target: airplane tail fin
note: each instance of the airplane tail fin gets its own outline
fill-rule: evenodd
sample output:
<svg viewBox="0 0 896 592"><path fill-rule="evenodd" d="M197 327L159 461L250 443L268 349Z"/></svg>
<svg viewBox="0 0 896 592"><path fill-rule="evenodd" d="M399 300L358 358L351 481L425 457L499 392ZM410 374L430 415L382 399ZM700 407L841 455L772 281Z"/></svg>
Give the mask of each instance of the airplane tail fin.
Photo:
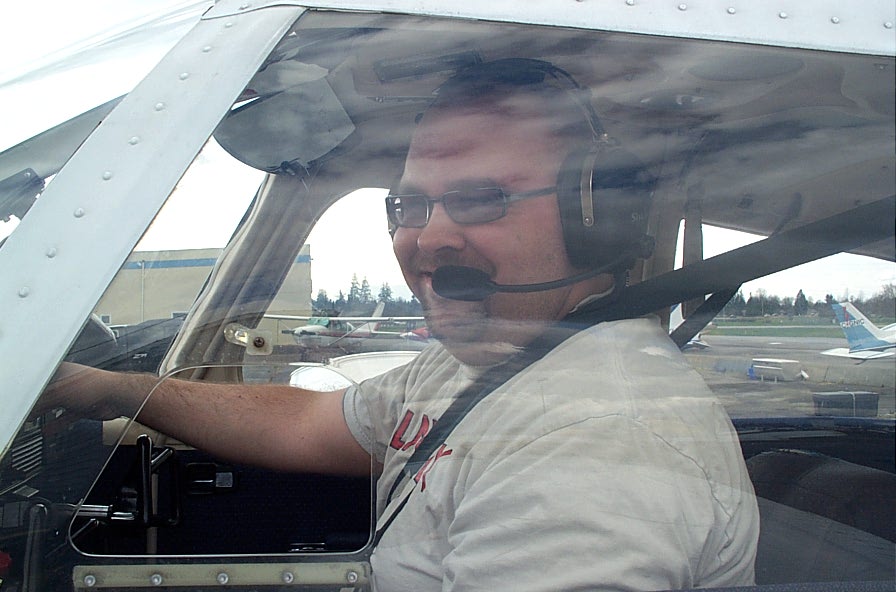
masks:
<svg viewBox="0 0 896 592"><path fill-rule="evenodd" d="M382 317L386 303L385 300L380 300L377 304L375 309L371 317Z"/></svg>
<svg viewBox="0 0 896 592"><path fill-rule="evenodd" d="M884 333L868 319L850 302L844 302L840 303L832 302L831 305L838 321L848 341L850 352L876 349L889 345L884 339Z"/></svg>

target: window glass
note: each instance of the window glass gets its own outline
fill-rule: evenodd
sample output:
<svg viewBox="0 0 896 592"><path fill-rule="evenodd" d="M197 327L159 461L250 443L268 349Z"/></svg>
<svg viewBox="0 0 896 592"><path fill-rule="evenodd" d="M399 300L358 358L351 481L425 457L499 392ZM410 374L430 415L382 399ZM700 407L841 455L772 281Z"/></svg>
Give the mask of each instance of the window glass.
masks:
<svg viewBox="0 0 896 592"><path fill-rule="evenodd" d="M745 283L708 324L684 344L683 351L735 418L827 415L846 412L893 419L892 361L883 356L860 370L856 367L861 357L849 357L852 344L835 312L836 304L850 302L858 311L867 310L871 318L858 322L875 324L882 329L896 319L896 302L894 298L894 275L896 267L891 263L860 255L841 253L788 269ZM705 257L760 241L764 237L710 226L703 226ZM853 409L851 394L828 396L828 392L839 393L866 392L867 409ZM670 313L670 329L674 330L683 320L680 307L675 307ZM831 400L850 398L849 408L841 406L831 407ZM679 237L677 266L681 265L682 232ZM864 355L853 350L852 356Z"/></svg>
<svg viewBox="0 0 896 592"><path fill-rule="evenodd" d="M506 587L506 565L518 576L550 579L548 590L583 585L649 588L736 586L752 583L760 517L763 525L754 574L759 583L892 579L892 483L896 356L890 356L896 309L893 221L894 88L893 59L628 34L382 15L310 11L294 25L250 81L94 310L69 360L121 372L144 371L160 377L136 397L123 422L82 421L84 453L57 447L61 464L83 468L74 486L59 465L46 472L46 493L74 506L86 496L87 510L67 519L75 548L87 554L169 555L288 554L299 559L378 546L371 563L379 588L441 586L441 573L474 573L481 588ZM152 391L187 381L329 390L346 389L358 406L351 432L372 456L377 480L345 481L237 467L158 434L139 441L139 408ZM135 520L133 468L147 448L160 485L150 527L118 530L114 519ZM780 549L797 534L837 550L839 535L860 541L838 560L824 566ZM885 493L850 513L832 507L824 484L862 482ZM792 499L808 457L836 475L818 486L819 503ZM425 490L445 503L434 510L417 496L390 521L396 492ZM688 573L691 580L625 579L665 560L657 573ZM39 436L66 415L59 410L29 427ZM432 432L445 438L422 459L413 458ZM450 431L454 400L473 400ZM612 558L583 574L595 549ZM23 483L4 471L0 495ZM678 543L700 539L679 563ZM621 574L602 568L631 561ZM8 541L27 532L21 519ZM471 556L448 547L472 544Z"/></svg>

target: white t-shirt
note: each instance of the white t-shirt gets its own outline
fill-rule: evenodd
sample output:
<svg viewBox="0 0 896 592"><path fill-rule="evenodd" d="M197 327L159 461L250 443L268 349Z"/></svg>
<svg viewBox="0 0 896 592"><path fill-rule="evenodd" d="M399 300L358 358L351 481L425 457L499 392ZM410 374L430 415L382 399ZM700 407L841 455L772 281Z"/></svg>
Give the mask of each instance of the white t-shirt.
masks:
<svg viewBox="0 0 896 592"><path fill-rule="evenodd" d="M758 511L737 438L726 412L653 318L604 323L577 334L483 399L456 427L415 476L397 487L391 506L386 496L415 448L459 391L476 379L476 369L462 365L438 345L426 349L414 362L348 390L344 402L345 417L356 439L385 465L377 486L378 529L412 487L408 500L384 534L370 559L377 591L476 590L555 591L559 590L658 589L751 584L759 524Z"/></svg>

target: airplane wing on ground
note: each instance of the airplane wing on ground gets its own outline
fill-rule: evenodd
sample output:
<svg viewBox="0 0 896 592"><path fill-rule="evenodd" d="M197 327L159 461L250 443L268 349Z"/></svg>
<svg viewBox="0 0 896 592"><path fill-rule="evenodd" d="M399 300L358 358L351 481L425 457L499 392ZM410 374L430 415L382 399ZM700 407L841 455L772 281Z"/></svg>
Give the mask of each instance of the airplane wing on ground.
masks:
<svg viewBox="0 0 896 592"><path fill-rule="evenodd" d="M852 351L848 348L835 348L823 351L820 354L829 356L850 358L863 361L891 357L896 355L893 350L881 352L879 351Z"/></svg>
<svg viewBox="0 0 896 592"><path fill-rule="evenodd" d="M364 317L344 316L333 317L311 316L292 315L270 314L265 314L264 318L276 320L295 321L309 321L313 319L330 318L350 322L373 322L377 321L381 322L400 321L424 321L424 317L420 316L414 317L398 317L368 316Z"/></svg>

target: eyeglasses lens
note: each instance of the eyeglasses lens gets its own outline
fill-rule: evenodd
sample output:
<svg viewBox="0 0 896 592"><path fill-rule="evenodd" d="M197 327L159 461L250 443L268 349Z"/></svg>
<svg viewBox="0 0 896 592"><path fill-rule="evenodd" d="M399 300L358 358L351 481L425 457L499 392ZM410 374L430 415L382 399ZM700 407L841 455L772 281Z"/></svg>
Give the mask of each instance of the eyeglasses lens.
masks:
<svg viewBox="0 0 896 592"><path fill-rule="evenodd" d="M395 225L406 227L424 227L428 219L428 204L425 196L419 195L406 195L404 196L396 196L391 198L390 218Z"/></svg>
<svg viewBox="0 0 896 592"><path fill-rule="evenodd" d="M442 201L450 217L456 222L462 224L472 224L489 222L500 218L506 213L504 195L500 188L481 188L460 192L452 192L444 195Z"/></svg>
<svg viewBox="0 0 896 592"><path fill-rule="evenodd" d="M490 222L500 218L506 213L505 195L500 188L480 188L469 190L448 192L435 200L423 195L411 195L391 196L387 198L387 211L390 221L397 226L421 228L426 225L434 203L441 202L452 221L461 224L474 224Z"/></svg>

